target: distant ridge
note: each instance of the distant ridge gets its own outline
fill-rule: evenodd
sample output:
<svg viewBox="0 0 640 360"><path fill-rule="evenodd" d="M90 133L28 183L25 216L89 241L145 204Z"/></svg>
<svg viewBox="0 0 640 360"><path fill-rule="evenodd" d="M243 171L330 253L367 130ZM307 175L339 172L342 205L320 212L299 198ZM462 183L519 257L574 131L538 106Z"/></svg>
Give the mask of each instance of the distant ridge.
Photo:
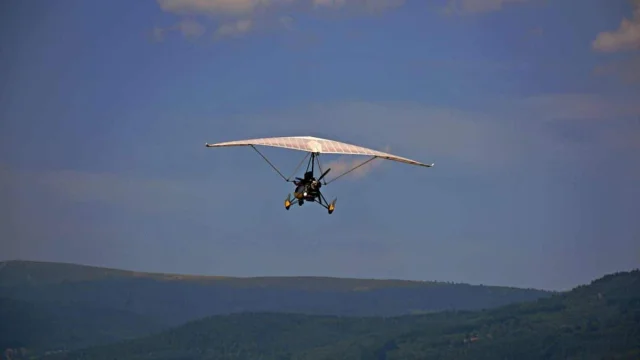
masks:
<svg viewBox="0 0 640 360"><path fill-rule="evenodd" d="M42 303L63 305L68 308L76 305L97 310L94 316L99 317L101 310L129 312L168 326L174 326L207 316L249 312L280 312L314 315L357 316L393 316L435 312L445 310L479 310L552 296L553 292L530 289L437 282L320 277L227 277L171 274L142 272L76 264L18 260L0 263L0 298L8 298L38 305Z"/></svg>
<svg viewBox="0 0 640 360"><path fill-rule="evenodd" d="M610 274L564 293L547 298L505 306L485 311L443 312L433 314L385 318L377 317L356 318L267 313L250 313L208 317L149 336L102 347L95 347L51 357L50 360L165 360L207 358L275 360L284 359L324 360L331 359L430 359L453 360L514 359L532 360L543 359L640 359L640 271L635 270Z"/></svg>
<svg viewBox="0 0 640 360"><path fill-rule="evenodd" d="M309 276L238 277L189 275L143 272L69 263L15 260L0 262L0 300L12 308L5 312L0 322L16 335L10 342L11 346L23 346L36 351L102 344L106 341L131 338L152 331L158 331L210 316L263 312L297 314L302 316L375 317L388 317L450 311L489 309L505 305L551 297L555 293L541 290L428 281L386 280ZM16 324L16 313L20 319L20 333L9 324ZM47 337L48 333L61 334L55 338Z"/></svg>
<svg viewBox="0 0 640 360"><path fill-rule="evenodd" d="M153 272L145 272L98 266L65 262L31 261L33 260L9 260L0 262L0 284L4 281L10 281L10 277L18 272L22 275L26 275L30 277L26 279L14 279L19 282L39 280L40 283L58 283L64 281L77 281L96 280L100 278L125 277L142 277L158 279L171 280L177 279L182 280L186 279L203 280L219 280L231 277L208 275L194 275Z"/></svg>
<svg viewBox="0 0 640 360"><path fill-rule="evenodd" d="M285 284L289 286L298 281L306 282L310 280L332 282L334 286L339 284L345 286L354 283L365 285L369 289L381 288L391 284L395 287L402 286L412 287L417 286L439 285L449 286L453 285L464 286L479 286L495 288L542 291L555 294L555 291L530 288L522 288L510 286L472 284L429 280L412 280L385 278L361 278L312 275L292 276L283 275L279 276L241 276L207 275L138 271L90 265L62 262L56 262L25 260L9 260L0 262L0 286L9 285L14 281L18 283L28 282L42 284L53 284L68 281L83 281L122 277L136 277L170 281L174 280L207 282L232 281L239 286L245 285L251 286L258 282L274 286ZM15 276L28 276L28 278L12 278Z"/></svg>

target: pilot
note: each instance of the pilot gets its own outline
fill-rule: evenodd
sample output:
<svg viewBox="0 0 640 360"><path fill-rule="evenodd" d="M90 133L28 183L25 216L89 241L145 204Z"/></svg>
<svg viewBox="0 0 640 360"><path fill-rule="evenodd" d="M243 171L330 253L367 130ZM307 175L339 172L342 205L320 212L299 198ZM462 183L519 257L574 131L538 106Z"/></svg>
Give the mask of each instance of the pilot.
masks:
<svg viewBox="0 0 640 360"><path fill-rule="evenodd" d="M311 181L313 178L313 172L311 171L307 171L309 172L305 172L304 178L305 182Z"/></svg>

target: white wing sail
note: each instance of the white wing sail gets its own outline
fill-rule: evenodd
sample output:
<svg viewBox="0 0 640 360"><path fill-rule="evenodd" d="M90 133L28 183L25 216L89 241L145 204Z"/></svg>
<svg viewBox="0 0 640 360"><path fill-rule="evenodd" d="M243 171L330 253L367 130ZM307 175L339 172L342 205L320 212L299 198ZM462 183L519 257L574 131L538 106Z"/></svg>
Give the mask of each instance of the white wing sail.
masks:
<svg viewBox="0 0 640 360"><path fill-rule="evenodd" d="M266 146L284 148L315 153L357 155L367 155L385 159L420 166L431 167L435 164L426 164L413 160L383 152L342 142L309 136L294 136L292 137L280 137L262 138L232 141L213 144L206 144L206 147L254 146Z"/></svg>

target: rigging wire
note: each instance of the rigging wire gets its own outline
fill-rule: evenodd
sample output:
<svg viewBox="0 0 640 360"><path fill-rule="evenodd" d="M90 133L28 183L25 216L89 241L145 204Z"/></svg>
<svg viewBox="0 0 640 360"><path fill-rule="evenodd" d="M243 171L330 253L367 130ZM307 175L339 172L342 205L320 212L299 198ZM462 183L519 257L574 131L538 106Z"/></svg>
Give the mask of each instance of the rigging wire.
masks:
<svg viewBox="0 0 640 360"><path fill-rule="evenodd" d="M293 172L289 177L287 180L288 181L292 178L301 166L303 163L311 153L309 152L308 152L298 165Z"/></svg>
<svg viewBox="0 0 640 360"><path fill-rule="evenodd" d="M328 182L325 183L325 185L330 183L347 174L355 170L377 158L377 156L372 156L372 157L362 163L340 175L332 179Z"/></svg>
<svg viewBox="0 0 640 360"><path fill-rule="evenodd" d="M273 164L258 150L257 149L254 145L250 145L271 167L286 181L289 182L289 181Z"/></svg>
<svg viewBox="0 0 640 360"><path fill-rule="evenodd" d="M257 149L254 145L249 145L279 174L286 182L290 182L291 177L293 177L302 164L307 158L307 157L313 153L309 152L306 155L298 165L291 176L287 178ZM327 182L325 179L324 186L348 174L365 165L378 157L379 156L372 156L372 157L358 165L334 178ZM308 172L309 166L314 159L314 157L317 162L318 168L321 175L323 172L318 156L314 156L307 165L307 170Z"/></svg>

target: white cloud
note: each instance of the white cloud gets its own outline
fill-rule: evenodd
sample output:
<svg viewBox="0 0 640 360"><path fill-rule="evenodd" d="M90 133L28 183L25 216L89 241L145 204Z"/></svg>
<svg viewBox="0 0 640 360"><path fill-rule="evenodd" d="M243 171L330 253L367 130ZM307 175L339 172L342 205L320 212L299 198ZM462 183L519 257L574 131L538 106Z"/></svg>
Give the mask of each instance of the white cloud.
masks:
<svg viewBox="0 0 640 360"><path fill-rule="evenodd" d="M288 30L293 30L295 27L295 19L291 16L288 15L284 15L279 17L279 22L282 26L283 27Z"/></svg>
<svg viewBox="0 0 640 360"><path fill-rule="evenodd" d="M572 93L566 94L561 93L557 94L547 94L530 97L510 102L507 106L515 111L520 111L530 116L535 116L537 119L546 121L584 119L590 120L607 119L621 117L640 116L640 103L635 102L632 97L606 97L595 94L588 94Z"/></svg>
<svg viewBox="0 0 640 360"><path fill-rule="evenodd" d="M190 19L185 19L179 23L178 27L181 33L186 37L198 37L202 35L205 31L205 27L197 21Z"/></svg>
<svg viewBox="0 0 640 360"><path fill-rule="evenodd" d="M167 30L163 28L159 27L154 27L152 31L152 39L157 42L161 42L164 41L164 38Z"/></svg>
<svg viewBox="0 0 640 360"><path fill-rule="evenodd" d="M321 7L341 7L345 5L346 1L347 0L313 0L313 2L314 6Z"/></svg>
<svg viewBox="0 0 640 360"><path fill-rule="evenodd" d="M244 15L253 12L262 7L287 4L292 4L295 0L157 0L162 10L177 14L196 14L219 15L223 14L232 15Z"/></svg>
<svg viewBox="0 0 640 360"><path fill-rule="evenodd" d="M593 50L604 52L613 52L633 50L640 50L640 0L631 0L632 5L634 8L631 20L623 18L618 29L614 31L608 31L599 33L592 44Z"/></svg>
<svg viewBox="0 0 640 360"><path fill-rule="evenodd" d="M264 15L264 10L280 6L293 4L296 0L156 0L163 11L180 16L200 16L206 18L208 22L213 20L216 29L213 34L214 39L218 39L224 37L236 37L253 30L256 24L256 17ZM204 26L193 20L184 20L176 27L187 37L201 36L204 32ZM163 32L156 30L156 38L163 36Z"/></svg>
<svg viewBox="0 0 640 360"><path fill-rule="evenodd" d="M110 204L124 205L127 209L154 213L166 211L180 211L188 207L190 202L196 199L199 191L206 187L204 182L138 178L119 174L107 173L95 173L80 171L62 170L39 173L35 176L36 180L29 182L34 186L38 186L53 192L68 200L78 202L100 202ZM23 177L27 177L28 173L18 174Z"/></svg>
<svg viewBox="0 0 640 360"><path fill-rule="evenodd" d="M362 12L372 14L391 10L405 5L406 0L156 0L162 10L179 16L199 16L214 22L214 39L231 36L236 37L260 29L270 27L277 27L292 30L293 21L289 11L301 11L326 10ZM505 3L512 2L523 2L527 0L450 0L448 7L449 11L459 6L463 12L483 12L500 10ZM180 23L177 27L185 36L191 38L204 34L204 27L193 20L187 20ZM159 27L154 30L154 39L162 41L167 31L176 30L176 27L166 28Z"/></svg>
<svg viewBox="0 0 640 360"><path fill-rule="evenodd" d="M246 192L246 184L236 181L223 181L228 178L222 169L215 176L204 178L153 178L128 174L71 170L29 170L4 167L0 165L0 189L6 190L0 193L0 236L3 240L0 251L4 257L34 257L51 258L56 256L72 261L68 256L81 254L84 261L101 262L105 259L128 259L135 263L135 252L156 245L157 237L167 236L176 249L167 251L185 251L183 241L190 241L191 245L206 246L210 241L224 238L229 233L217 228L216 220L229 212L241 213L246 210L246 202L238 202L239 196ZM187 233L193 234L193 227L209 238L204 241L193 238L180 238ZM240 172L239 178L246 178L249 174ZM7 199L1 198L6 191Z"/></svg>
<svg viewBox="0 0 640 360"><path fill-rule="evenodd" d="M217 38L235 36L240 36L248 32L252 29L253 25L253 21L249 19L245 19L243 20L238 20L234 22L224 24L219 27L214 34L214 37Z"/></svg>
<svg viewBox="0 0 640 360"><path fill-rule="evenodd" d="M118 173L82 171L78 170L20 170L0 167L0 183L16 197L11 202L17 207L24 201L22 197L34 197L41 196L50 201L63 201L69 203L99 203L138 213L152 214L193 212L196 208L198 213L202 213L204 218L208 218L218 211L223 211L243 190L242 185L234 182L225 183L224 187L217 186L220 176L227 176L226 171L222 169L210 177L197 179L161 178L152 178ZM233 169L239 177L249 176L247 169Z"/></svg>
<svg viewBox="0 0 640 360"><path fill-rule="evenodd" d="M295 5L307 6L311 8L330 8L339 9L348 6L352 6L370 10L380 10L392 8L404 5L405 0L157 0L159 5L163 11L181 15L190 14L197 14L213 16L239 16L244 17L248 15L268 8L283 7L289 7Z"/></svg>
<svg viewBox="0 0 640 360"><path fill-rule="evenodd" d="M201 23L193 19L185 18L178 23L172 26L164 28L160 27L155 27L153 30L153 36L154 40L159 42L164 41L165 36L169 32L175 31L179 32L186 38L193 39L201 36L205 33L206 29Z"/></svg>
<svg viewBox="0 0 640 360"><path fill-rule="evenodd" d="M350 6L359 8L368 11L381 11L405 5L405 0L312 0L313 6L316 8L331 8L338 9Z"/></svg>
<svg viewBox="0 0 640 360"><path fill-rule="evenodd" d="M505 5L512 3L523 3L530 0L449 0L445 9L445 13L484 13L502 10Z"/></svg>
<svg viewBox="0 0 640 360"><path fill-rule="evenodd" d="M640 83L640 56L634 56L626 59L618 60L594 67L594 75L608 75L617 76L623 84L636 84Z"/></svg>
<svg viewBox="0 0 640 360"><path fill-rule="evenodd" d="M625 98L607 97L591 94L549 94L522 98L514 97L494 98L477 107L463 110L408 102L384 103L353 102L320 104L276 113L255 115L261 119L260 124L236 121L238 128L251 128L259 136L290 135L313 135L352 143L381 150L388 145L392 149L391 153L427 163L435 162L437 168L453 166L465 168L472 173L523 166L533 160L553 164L581 161L586 156L596 156L612 151L633 151L632 139L637 138L640 128L629 120L640 116L640 105L631 97Z"/></svg>

